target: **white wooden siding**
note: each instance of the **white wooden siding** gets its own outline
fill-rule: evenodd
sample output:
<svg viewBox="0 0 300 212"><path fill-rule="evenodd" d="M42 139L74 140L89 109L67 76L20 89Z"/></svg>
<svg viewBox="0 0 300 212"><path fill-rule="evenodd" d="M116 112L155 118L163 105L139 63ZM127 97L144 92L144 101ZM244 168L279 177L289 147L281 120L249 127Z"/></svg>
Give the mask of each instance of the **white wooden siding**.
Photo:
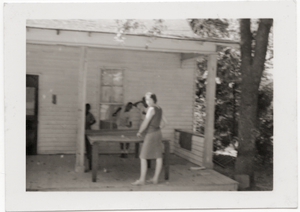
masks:
<svg viewBox="0 0 300 212"><path fill-rule="evenodd" d="M163 109L164 114L169 123L163 131L163 137L171 140L171 152L174 152L174 129L177 128L192 130L193 120L194 88L194 79L195 61L186 61L182 66L180 53L170 53L94 48L87 48L87 62L88 66L87 79L87 89L86 102L91 105L91 111L95 117L97 122L92 127L92 129L99 129L100 73L101 68L122 68L125 70L124 75L124 104L130 101L135 102L141 100L145 93L150 91L158 95L158 103ZM78 71L80 52L79 48L55 45L49 45L27 44L27 73L40 73L39 94L39 112L38 153L75 153L76 143L77 123L77 116L76 107L78 99ZM119 152L119 144L104 144L100 146L100 152L111 153ZM52 104L52 94L57 95L57 105ZM133 150L134 145L131 145L131 153Z"/></svg>
<svg viewBox="0 0 300 212"><path fill-rule="evenodd" d="M39 104L38 117L39 121L38 130L38 154L53 153L74 153L76 147L77 117L76 108L78 96L78 69L80 53L78 47L72 47L53 45L41 45L27 44L27 48L26 73L39 74ZM56 104L52 104L52 94L56 95Z"/></svg>
<svg viewBox="0 0 300 212"><path fill-rule="evenodd" d="M175 131L174 135L175 139L174 145L175 149L174 152L179 156L188 160L193 163L197 164L197 165L201 166L203 165L204 147L204 138L199 136L193 135L192 136L192 147L191 151L181 148L179 142L180 136L180 132L176 131Z"/></svg>

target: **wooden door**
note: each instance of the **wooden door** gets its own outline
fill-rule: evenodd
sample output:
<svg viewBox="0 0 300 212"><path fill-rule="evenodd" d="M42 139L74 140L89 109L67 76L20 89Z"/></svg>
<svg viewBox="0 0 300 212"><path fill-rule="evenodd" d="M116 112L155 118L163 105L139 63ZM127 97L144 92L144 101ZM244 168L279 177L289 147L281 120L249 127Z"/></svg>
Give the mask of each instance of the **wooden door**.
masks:
<svg viewBox="0 0 300 212"><path fill-rule="evenodd" d="M34 75L26 75L26 155L36 155L37 153L37 143L38 111L38 84L39 79L38 76Z"/></svg>

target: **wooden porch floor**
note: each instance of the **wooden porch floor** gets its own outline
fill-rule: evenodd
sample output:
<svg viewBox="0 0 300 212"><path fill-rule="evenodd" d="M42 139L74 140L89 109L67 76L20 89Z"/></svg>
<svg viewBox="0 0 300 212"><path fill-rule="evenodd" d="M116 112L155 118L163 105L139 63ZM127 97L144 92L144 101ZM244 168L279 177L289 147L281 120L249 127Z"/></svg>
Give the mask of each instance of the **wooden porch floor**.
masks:
<svg viewBox="0 0 300 212"><path fill-rule="evenodd" d="M132 155L125 159L120 158L119 155L99 155L99 166L97 180L94 184L91 180L91 171L84 173L77 173L74 171L75 163L75 155L46 155L26 156L26 190L29 191L237 191L237 182L213 170L200 170L194 171L188 169L191 167L195 167L196 165L173 154L170 155L170 179L165 182L163 172L161 175L160 183L157 185L148 184L143 186L133 186L129 184L139 178L140 165L139 160ZM152 161L152 165L147 174L148 178L153 176L156 161ZM104 167L108 171L104 173Z"/></svg>

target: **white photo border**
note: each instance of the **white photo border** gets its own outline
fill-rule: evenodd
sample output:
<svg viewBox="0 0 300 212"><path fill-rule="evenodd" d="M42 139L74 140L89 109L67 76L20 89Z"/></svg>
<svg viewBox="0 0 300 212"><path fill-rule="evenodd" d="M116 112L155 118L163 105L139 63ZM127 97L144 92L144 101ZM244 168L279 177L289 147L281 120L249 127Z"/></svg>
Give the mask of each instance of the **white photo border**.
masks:
<svg viewBox="0 0 300 212"><path fill-rule="evenodd" d="M296 208L298 203L297 192L298 186L297 175L298 171L297 142L297 116L296 109L297 105L296 46L296 4L292 1L252 1L246 2L188 2L146 3L31 3L24 4L16 3L9 3L4 6L4 105L5 111L4 115L5 143L6 202L6 210L10 211L91 210L98 210L189 209L205 209L280 208ZM151 19L155 18L172 19L199 18L221 18L274 18L274 24L274 127L274 188L272 192L159 192L26 192L25 133L25 92L26 60L26 19L119 19L126 18Z"/></svg>

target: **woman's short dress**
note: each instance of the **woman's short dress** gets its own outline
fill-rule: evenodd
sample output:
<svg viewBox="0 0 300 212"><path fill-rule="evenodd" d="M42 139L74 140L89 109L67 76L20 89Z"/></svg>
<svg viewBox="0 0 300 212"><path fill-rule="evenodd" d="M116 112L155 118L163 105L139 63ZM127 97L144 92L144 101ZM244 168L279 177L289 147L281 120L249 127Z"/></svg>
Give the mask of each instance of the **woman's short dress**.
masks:
<svg viewBox="0 0 300 212"><path fill-rule="evenodd" d="M146 134L143 143L142 148L140 154L140 158L145 159L153 159L162 158L163 145L162 142L162 134L159 126L162 118L162 110L159 106L154 106L155 113L150 122L146 130Z"/></svg>

